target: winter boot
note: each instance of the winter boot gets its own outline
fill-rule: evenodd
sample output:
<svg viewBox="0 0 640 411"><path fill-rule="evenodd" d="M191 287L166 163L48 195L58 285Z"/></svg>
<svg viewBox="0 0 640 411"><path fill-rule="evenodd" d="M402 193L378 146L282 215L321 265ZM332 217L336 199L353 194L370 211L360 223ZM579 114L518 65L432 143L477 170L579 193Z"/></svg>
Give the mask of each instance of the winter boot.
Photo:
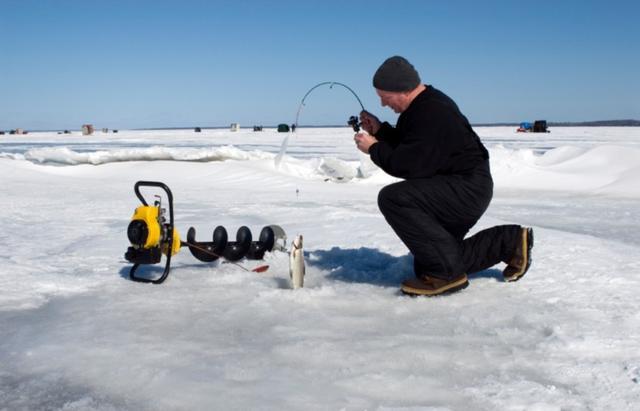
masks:
<svg viewBox="0 0 640 411"><path fill-rule="evenodd" d="M451 280L446 280L433 277L423 276L420 278L413 278L405 280L402 284L401 289L403 293L414 296L422 295L423 296L434 296L446 293L451 293L465 288L469 285L466 274L462 274L461 276Z"/></svg>
<svg viewBox="0 0 640 411"><path fill-rule="evenodd" d="M508 282L513 282L518 280L525 275L531 264L531 252L534 242L533 231L531 227L527 228L523 227L513 256L506 267L503 271L504 280Z"/></svg>

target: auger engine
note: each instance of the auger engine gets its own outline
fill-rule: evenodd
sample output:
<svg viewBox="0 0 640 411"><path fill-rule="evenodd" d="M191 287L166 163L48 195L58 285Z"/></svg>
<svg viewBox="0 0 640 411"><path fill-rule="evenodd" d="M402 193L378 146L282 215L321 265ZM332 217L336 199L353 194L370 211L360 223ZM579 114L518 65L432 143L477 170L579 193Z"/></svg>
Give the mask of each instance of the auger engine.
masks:
<svg viewBox="0 0 640 411"><path fill-rule="evenodd" d="M140 181L135 184L134 189L136 195L143 205L135 209L133 216L127 230L127 235L131 245L125 254L125 259L134 264L130 272L130 278L135 281L157 283L162 283L169 274L171 257L179 251L181 243L178 231L174 228L173 198L170 190L164 183L147 181ZM145 278L135 276L135 272L140 264L158 264L161 260L162 254L166 255L165 269L161 277L155 280L149 280ZM168 198L169 214L169 222L166 217L166 210L162 206L162 197L157 195L153 205L148 205L140 190L140 186L147 186L158 187L164 190Z"/></svg>

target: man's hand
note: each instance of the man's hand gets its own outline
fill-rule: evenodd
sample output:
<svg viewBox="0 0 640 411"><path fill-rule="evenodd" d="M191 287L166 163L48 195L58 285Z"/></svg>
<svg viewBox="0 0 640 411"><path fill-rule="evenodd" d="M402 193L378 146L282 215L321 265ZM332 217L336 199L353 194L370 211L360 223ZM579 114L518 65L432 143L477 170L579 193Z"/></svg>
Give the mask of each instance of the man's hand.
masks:
<svg viewBox="0 0 640 411"><path fill-rule="evenodd" d="M371 135L375 135L381 127L381 124L378 118L372 114L364 110L362 110L360 114L361 127Z"/></svg>
<svg viewBox="0 0 640 411"><path fill-rule="evenodd" d="M376 138L366 133L358 133L354 136L354 140L358 149L364 153L369 155L369 149L373 144L379 142Z"/></svg>

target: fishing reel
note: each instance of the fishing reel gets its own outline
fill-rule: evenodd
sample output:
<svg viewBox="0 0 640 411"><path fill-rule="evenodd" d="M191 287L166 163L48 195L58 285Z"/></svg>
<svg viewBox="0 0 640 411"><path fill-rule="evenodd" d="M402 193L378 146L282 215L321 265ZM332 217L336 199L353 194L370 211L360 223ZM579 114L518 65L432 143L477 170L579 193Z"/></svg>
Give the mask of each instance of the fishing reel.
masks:
<svg viewBox="0 0 640 411"><path fill-rule="evenodd" d="M348 120L347 124L351 126L355 132L359 132L361 123L360 124L358 116L350 116L349 120Z"/></svg>
<svg viewBox="0 0 640 411"><path fill-rule="evenodd" d="M181 243L178 231L174 228L173 199L170 189L161 182L139 181L133 186L136 195L143 205L135 209L133 217L127 228L127 236L131 244L125 255L125 259L134 264L130 271L131 280L141 282L162 283L167 277L169 273L171 257L179 251ZM165 269L161 277L154 280L135 276L136 269L143 264L155 264L160 263L163 253L166 257ZM157 195L153 205L149 205L140 191L140 186L147 186L158 187L164 190L168 198L169 214L168 222L166 209L162 207L162 199Z"/></svg>

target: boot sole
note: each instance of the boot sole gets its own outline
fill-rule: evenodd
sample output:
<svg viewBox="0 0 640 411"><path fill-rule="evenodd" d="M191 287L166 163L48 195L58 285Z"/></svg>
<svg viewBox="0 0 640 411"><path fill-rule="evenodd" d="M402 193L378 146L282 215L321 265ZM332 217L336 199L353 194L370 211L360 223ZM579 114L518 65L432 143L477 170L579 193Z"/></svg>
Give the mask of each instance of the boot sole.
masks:
<svg viewBox="0 0 640 411"><path fill-rule="evenodd" d="M533 248L534 242L533 231L531 227L526 229L526 241L527 243L525 259L527 263L525 267L522 271L515 274L509 277L505 277L504 280L507 282L513 282L517 281L523 277L526 273L530 267L532 261L531 256L531 249Z"/></svg>
<svg viewBox="0 0 640 411"><path fill-rule="evenodd" d="M430 290L417 288L409 286L402 284L401 290L404 294L412 296L434 296L453 293L454 292L459 291L467 287L469 284L467 277L466 276L455 282L454 282L435 290Z"/></svg>

